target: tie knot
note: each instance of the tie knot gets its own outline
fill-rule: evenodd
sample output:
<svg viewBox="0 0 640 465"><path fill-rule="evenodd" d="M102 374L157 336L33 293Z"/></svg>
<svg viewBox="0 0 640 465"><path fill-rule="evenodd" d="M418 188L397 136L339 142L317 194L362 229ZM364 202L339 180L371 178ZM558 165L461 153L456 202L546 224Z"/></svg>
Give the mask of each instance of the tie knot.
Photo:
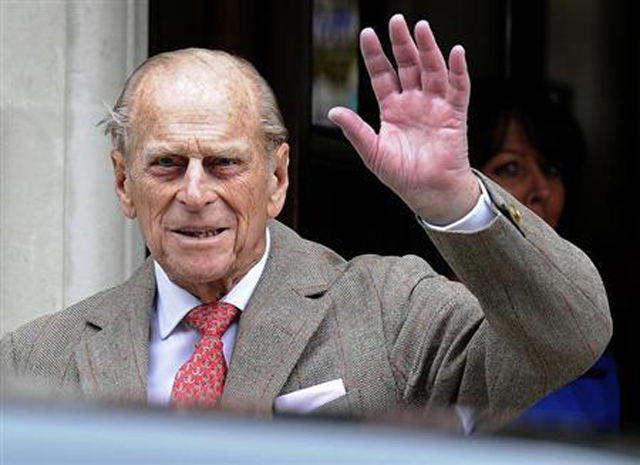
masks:
<svg viewBox="0 0 640 465"><path fill-rule="evenodd" d="M237 315L239 311L236 307L231 304L224 302L215 302L217 303L204 304L194 308L185 316L185 321L203 335L220 338L224 333L230 324Z"/></svg>

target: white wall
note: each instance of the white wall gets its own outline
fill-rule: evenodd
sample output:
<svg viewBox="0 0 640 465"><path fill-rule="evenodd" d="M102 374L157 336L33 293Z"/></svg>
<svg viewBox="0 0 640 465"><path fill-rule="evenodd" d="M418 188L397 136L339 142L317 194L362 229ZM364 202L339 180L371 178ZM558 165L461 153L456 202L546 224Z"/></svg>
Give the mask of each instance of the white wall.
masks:
<svg viewBox="0 0 640 465"><path fill-rule="evenodd" d="M97 291L122 282L144 258L144 247L136 228L121 215L115 199L109 156L110 142L95 125L105 114L104 102L113 103L128 73L147 55L147 1L126 0L58 1L3 0L0 4L0 231L0 334L38 316L63 308Z"/></svg>

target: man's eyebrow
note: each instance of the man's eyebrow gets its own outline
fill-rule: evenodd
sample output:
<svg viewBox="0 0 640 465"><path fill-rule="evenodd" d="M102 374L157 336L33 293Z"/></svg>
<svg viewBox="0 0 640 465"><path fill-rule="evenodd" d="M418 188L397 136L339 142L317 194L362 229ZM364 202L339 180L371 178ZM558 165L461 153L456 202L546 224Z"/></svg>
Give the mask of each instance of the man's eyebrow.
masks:
<svg viewBox="0 0 640 465"><path fill-rule="evenodd" d="M172 154L176 152L176 147L164 142L156 141L150 141L144 146L141 152L143 156L159 155Z"/></svg>
<svg viewBox="0 0 640 465"><path fill-rule="evenodd" d="M245 142L241 141L233 141L231 142L218 145L214 148L200 147L200 151L206 155L211 156L240 156L249 152L251 148L249 144Z"/></svg>

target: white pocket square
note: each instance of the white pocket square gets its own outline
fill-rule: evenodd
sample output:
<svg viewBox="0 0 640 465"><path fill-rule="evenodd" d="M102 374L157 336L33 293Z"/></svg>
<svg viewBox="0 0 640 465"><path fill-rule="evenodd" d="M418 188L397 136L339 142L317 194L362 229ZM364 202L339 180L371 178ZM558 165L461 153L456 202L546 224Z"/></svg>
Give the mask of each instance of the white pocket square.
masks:
<svg viewBox="0 0 640 465"><path fill-rule="evenodd" d="M290 413L306 413L318 408L327 403L344 396L346 392L342 379L336 379L296 391L277 397L274 402L274 410L279 413L289 412Z"/></svg>

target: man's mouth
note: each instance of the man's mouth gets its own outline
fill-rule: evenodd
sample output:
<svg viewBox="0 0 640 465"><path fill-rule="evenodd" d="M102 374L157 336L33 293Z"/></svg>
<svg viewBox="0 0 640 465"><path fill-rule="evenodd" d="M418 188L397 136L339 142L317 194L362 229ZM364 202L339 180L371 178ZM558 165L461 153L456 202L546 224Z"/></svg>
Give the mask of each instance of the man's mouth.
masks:
<svg viewBox="0 0 640 465"><path fill-rule="evenodd" d="M213 237L218 235L226 230L228 228L178 228L172 230L172 232L185 236L199 239L203 239Z"/></svg>

